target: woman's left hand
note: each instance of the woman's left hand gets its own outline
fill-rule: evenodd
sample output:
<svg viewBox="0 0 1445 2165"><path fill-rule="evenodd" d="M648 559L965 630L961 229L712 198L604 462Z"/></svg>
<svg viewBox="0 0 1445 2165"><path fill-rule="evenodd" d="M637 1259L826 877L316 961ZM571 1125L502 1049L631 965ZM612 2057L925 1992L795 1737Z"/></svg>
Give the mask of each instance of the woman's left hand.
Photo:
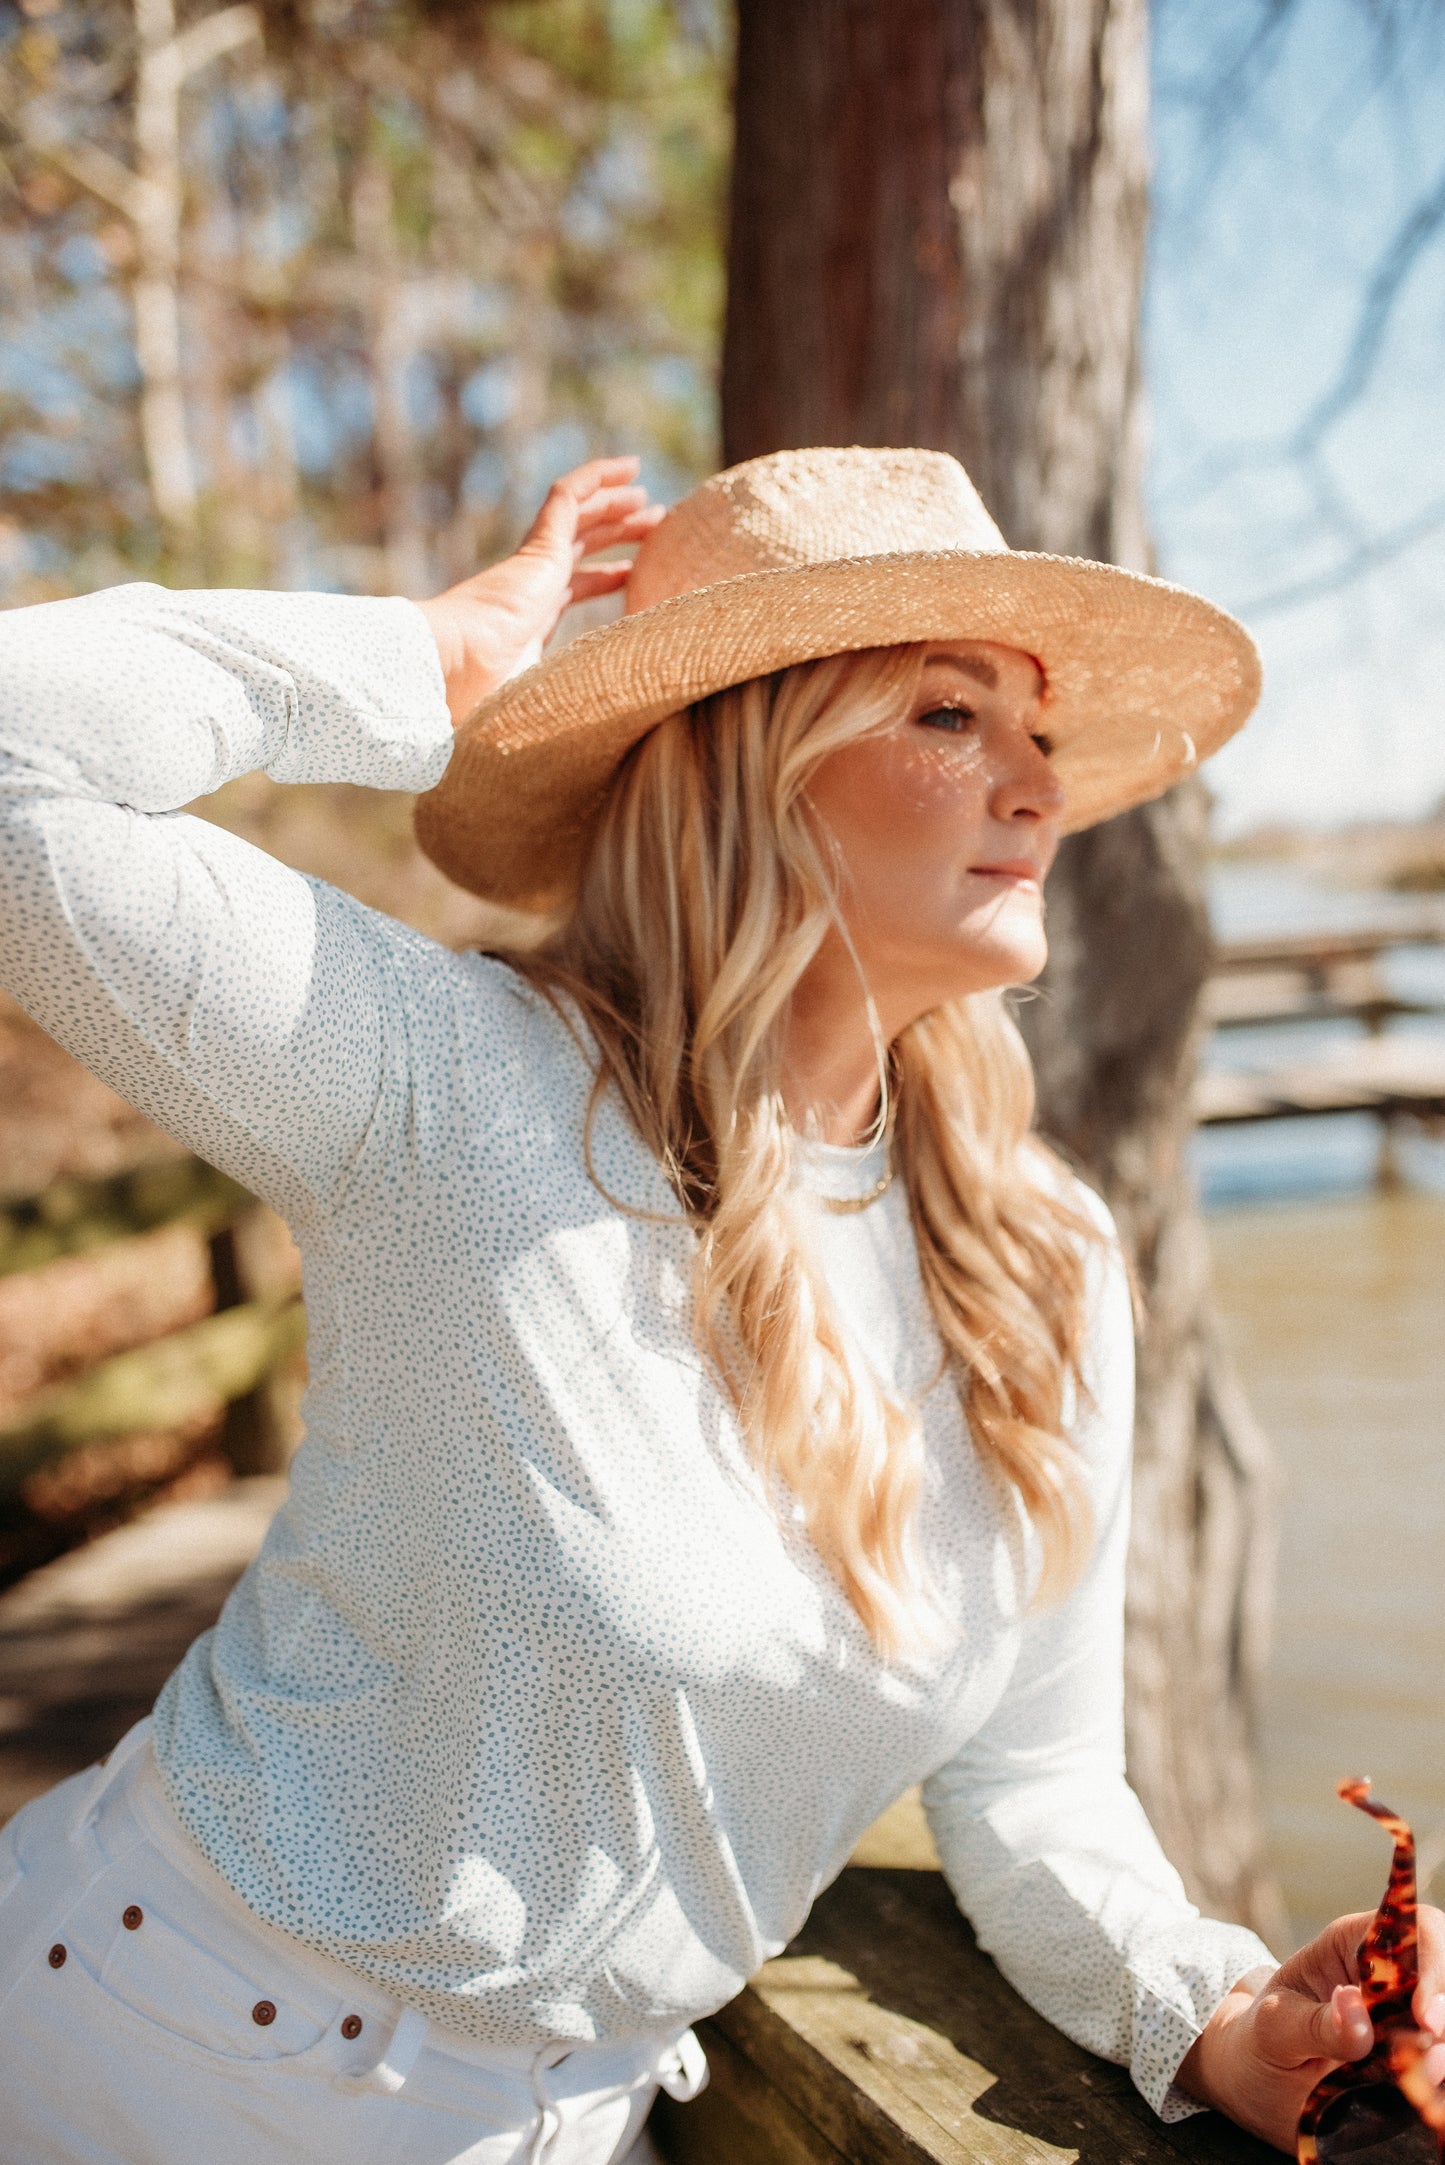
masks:
<svg viewBox="0 0 1445 2165"><path fill-rule="evenodd" d="M1340 1918L1275 1972L1255 1971L1221 2002L1179 2069L1177 2086L1292 2155L1298 2120L1312 2088L1336 2065L1368 2056L1374 2033L1357 1980L1356 1955L1373 1919L1370 1912ZM1445 1912L1424 1906L1419 1913L1419 1984L1412 2007L1421 2028L1445 2040ZM1445 2081L1445 2041L1428 2054L1425 2072L1437 2084Z"/></svg>
<svg viewBox="0 0 1445 2165"><path fill-rule="evenodd" d="M436 638L453 725L458 727L491 691L537 658L568 605L615 591L626 584L632 565L623 561L583 568L584 558L615 545L641 541L664 517L664 507L648 504L647 491L636 483L640 463L634 456L591 460L556 481L517 552L421 605Z"/></svg>

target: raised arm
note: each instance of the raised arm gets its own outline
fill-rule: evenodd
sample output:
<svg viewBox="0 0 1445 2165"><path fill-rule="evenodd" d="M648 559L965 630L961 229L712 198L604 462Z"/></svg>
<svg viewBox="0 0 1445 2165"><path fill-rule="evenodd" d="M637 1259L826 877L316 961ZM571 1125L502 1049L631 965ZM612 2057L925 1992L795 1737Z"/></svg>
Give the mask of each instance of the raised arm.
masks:
<svg viewBox="0 0 1445 2165"><path fill-rule="evenodd" d="M68 1049L154 1119L299 1221L333 1205L361 1146L384 1147L388 1122L404 1121L418 1043L413 1009L454 966L442 951L318 881L306 879L179 807L254 768L285 782L336 780L417 791L437 781L449 757L452 722L541 645L568 601L621 584L627 567L579 568L587 551L639 537L658 517L632 483L635 461L598 461L557 483L520 553L421 608L407 601L233 592L179 594L139 585L0 615L0 981Z"/></svg>
<svg viewBox="0 0 1445 2165"><path fill-rule="evenodd" d="M21 1004L79 1059L170 1131L297 1218L327 1204L380 1096L396 927L179 807L231 778L259 768L281 781L337 780L408 789L426 787L445 768L451 734L436 646L423 616L408 602L230 592L174 594L143 585L0 615L0 976Z"/></svg>

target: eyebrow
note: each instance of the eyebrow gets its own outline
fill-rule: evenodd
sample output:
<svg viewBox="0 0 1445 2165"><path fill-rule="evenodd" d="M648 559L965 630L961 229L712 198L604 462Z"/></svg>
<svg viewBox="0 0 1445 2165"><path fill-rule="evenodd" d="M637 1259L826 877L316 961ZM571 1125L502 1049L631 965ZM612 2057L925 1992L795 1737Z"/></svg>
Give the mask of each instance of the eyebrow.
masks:
<svg viewBox="0 0 1445 2165"><path fill-rule="evenodd" d="M953 668L969 676L989 689L997 689L998 675L995 667L983 658L963 656L948 655L935 657L933 666Z"/></svg>

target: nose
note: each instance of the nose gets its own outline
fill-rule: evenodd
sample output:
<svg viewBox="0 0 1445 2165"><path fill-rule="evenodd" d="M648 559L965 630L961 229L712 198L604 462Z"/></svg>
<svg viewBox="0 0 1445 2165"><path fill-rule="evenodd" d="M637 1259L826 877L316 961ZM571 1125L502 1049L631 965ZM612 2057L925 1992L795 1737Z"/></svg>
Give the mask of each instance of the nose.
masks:
<svg viewBox="0 0 1445 2165"><path fill-rule="evenodd" d="M1047 754L1026 731L1012 732L997 769L990 807L996 819L1008 822L1040 822L1060 819L1065 800L1061 782Z"/></svg>

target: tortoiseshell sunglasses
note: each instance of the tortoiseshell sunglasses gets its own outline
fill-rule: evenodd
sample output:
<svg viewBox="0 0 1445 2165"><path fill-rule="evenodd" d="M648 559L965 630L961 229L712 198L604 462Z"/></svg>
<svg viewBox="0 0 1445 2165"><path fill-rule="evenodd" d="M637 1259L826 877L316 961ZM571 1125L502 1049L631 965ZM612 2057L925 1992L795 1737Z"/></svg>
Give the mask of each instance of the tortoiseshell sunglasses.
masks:
<svg viewBox="0 0 1445 2165"><path fill-rule="evenodd" d="M1378 1819L1394 1837L1395 1846L1388 1889L1359 1951L1360 1986L1375 2032L1375 2044L1365 2060L1344 2064L1325 2077L1309 2095L1297 2129L1298 2165L1324 2165L1348 2157L1360 2165L1438 2165L1445 2156L1445 2095L1426 2079L1424 2056L1436 2040L1420 2029L1410 2006L1418 1981L1415 1843L1410 1825L1371 1797L1369 1780L1350 1780L1338 1784L1341 1798Z"/></svg>

